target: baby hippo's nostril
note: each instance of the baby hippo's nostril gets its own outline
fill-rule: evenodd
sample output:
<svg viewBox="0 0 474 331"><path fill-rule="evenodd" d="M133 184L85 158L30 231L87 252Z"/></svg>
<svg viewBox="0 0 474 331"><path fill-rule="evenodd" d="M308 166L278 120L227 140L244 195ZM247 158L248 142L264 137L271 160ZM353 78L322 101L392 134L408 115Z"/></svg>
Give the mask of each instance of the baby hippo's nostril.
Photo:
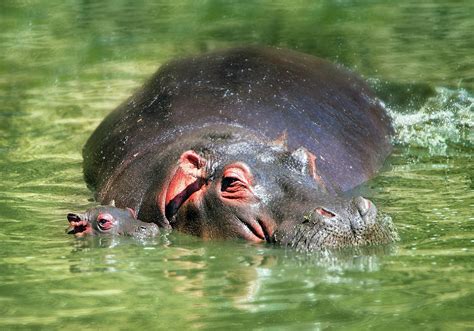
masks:
<svg viewBox="0 0 474 331"><path fill-rule="evenodd" d="M69 213L68 212L67 218L69 222L79 222L81 219L77 214Z"/></svg>
<svg viewBox="0 0 474 331"><path fill-rule="evenodd" d="M355 204L361 216L364 217L369 211L371 207L372 203L368 200L362 197L358 197L354 199Z"/></svg>

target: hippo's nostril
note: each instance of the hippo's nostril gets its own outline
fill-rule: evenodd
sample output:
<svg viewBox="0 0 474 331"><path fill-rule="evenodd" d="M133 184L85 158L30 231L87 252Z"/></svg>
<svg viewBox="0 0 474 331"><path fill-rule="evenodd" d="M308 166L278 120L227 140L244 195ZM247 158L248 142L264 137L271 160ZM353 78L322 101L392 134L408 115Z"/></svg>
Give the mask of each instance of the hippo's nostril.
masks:
<svg viewBox="0 0 474 331"><path fill-rule="evenodd" d="M354 199L356 206L361 216L364 217L369 211L371 207L372 203L368 200L362 197L358 197Z"/></svg>
<svg viewBox="0 0 474 331"><path fill-rule="evenodd" d="M316 208L315 211L319 214L325 217L330 218L337 216L333 213L323 208L319 207L320 208Z"/></svg>
<svg viewBox="0 0 474 331"><path fill-rule="evenodd" d="M81 220L79 216L77 214L69 213L68 212L67 219L70 222L79 222Z"/></svg>

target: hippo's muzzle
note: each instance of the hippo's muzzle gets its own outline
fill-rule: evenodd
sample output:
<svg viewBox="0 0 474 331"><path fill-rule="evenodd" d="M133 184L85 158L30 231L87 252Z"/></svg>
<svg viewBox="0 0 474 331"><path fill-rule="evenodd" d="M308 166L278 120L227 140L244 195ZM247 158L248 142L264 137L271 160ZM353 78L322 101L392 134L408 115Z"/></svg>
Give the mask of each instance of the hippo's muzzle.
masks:
<svg viewBox="0 0 474 331"><path fill-rule="evenodd" d="M357 197L350 200L349 205L343 209L338 209L338 214L329 209L318 207L305 214L301 221L284 222L277 230L274 235L275 242L294 248L300 251L311 251L320 250L323 248L340 248L350 246L361 246L383 244L387 244L399 240L398 234L390 217L378 212L374 204L370 201L361 197Z"/></svg>
<svg viewBox="0 0 474 331"><path fill-rule="evenodd" d="M81 237L87 234L93 233L92 232L92 228L90 223L86 220L84 216L79 214L69 213L67 216L68 221L70 226L66 230L67 234L73 234L77 237Z"/></svg>

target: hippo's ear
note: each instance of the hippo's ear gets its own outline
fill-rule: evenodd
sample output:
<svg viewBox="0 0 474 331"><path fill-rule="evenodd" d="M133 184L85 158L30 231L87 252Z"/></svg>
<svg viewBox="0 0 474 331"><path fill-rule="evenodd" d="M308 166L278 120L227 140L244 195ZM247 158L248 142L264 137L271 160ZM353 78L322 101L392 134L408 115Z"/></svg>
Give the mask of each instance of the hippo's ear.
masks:
<svg viewBox="0 0 474 331"><path fill-rule="evenodd" d="M272 145L275 146L279 147L286 151L288 150L288 137L287 130L284 130L276 139L271 142Z"/></svg>
<svg viewBox="0 0 474 331"><path fill-rule="evenodd" d="M200 156L195 152L191 150L185 152L180 156L179 163L180 168L182 168L186 171L192 172L193 173L201 169L205 166L206 162L206 160Z"/></svg>
<svg viewBox="0 0 474 331"><path fill-rule="evenodd" d="M130 212L131 216L135 219L137 219L137 215L135 210L129 207L125 208Z"/></svg>
<svg viewBox="0 0 474 331"><path fill-rule="evenodd" d="M299 170L303 173L309 174L317 183L323 187L325 187L324 183L317 170L316 160L316 156L305 148L304 147L300 147L291 154L292 158L296 161L300 168Z"/></svg>
<svg viewBox="0 0 474 331"><path fill-rule="evenodd" d="M178 166L169 183L165 199L165 215L170 220L180 207L189 197L202 188L206 181L206 160L193 151L191 150L183 153L178 162Z"/></svg>

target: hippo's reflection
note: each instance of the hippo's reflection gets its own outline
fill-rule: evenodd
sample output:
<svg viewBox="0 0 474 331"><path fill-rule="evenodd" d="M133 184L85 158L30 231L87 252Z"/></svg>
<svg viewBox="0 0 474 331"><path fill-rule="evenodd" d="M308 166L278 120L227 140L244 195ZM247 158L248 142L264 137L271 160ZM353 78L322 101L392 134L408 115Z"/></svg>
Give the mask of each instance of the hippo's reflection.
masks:
<svg viewBox="0 0 474 331"><path fill-rule="evenodd" d="M204 244L197 239L182 235L174 235L161 241L136 243L136 240L128 240L123 237L99 237L92 240L82 240L73 242L75 246L70 256L70 272L75 273L96 273L108 279L113 278L112 274L133 273L133 279L140 278L140 287L151 288L159 285L156 296L177 296L186 300L204 305L221 300L231 304L235 309L251 311L260 309L267 304L267 299L275 295L280 295L279 282L295 281L296 286L304 286L308 293L308 300L313 300L310 296L317 296L311 289L322 283L339 283L347 270L375 271L379 269L379 256L389 254L393 251L394 247L380 246L333 251L326 251L311 255L301 254L292 250L285 250L272 247L238 242L208 242ZM294 270L304 270L304 273L295 274Z"/></svg>

